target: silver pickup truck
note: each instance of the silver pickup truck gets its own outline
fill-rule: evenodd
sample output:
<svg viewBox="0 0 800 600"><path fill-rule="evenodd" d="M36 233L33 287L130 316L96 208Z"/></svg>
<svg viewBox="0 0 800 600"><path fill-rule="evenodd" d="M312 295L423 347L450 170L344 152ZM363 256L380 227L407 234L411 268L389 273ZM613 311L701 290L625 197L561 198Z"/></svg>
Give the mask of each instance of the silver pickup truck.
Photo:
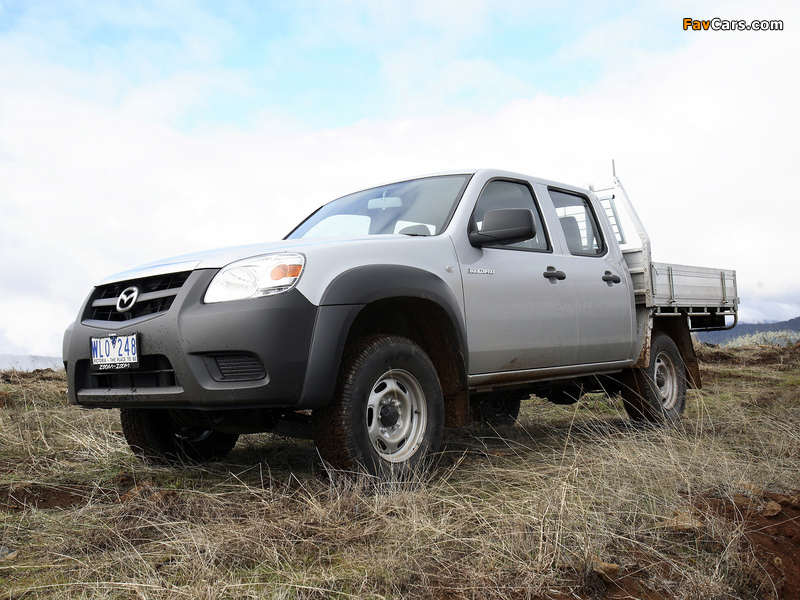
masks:
<svg viewBox="0 0 800 600"><path fill-rule="evenodd" d="M690 332L729 328L736 324L738 302L735 271L652 263L648 236L617 177L611 189L593 191L507 171L471 170L444 173L386 184L342 197L319 208L281 241L200 253L148 264L104 280L92 290L63 340L70 402L87 408L120 408L123 433L134 452L145 458L179 461L220 459L232 450L240 434L266 432L313 438L323 459L335 468L402 475L424 467L439 449L444 426L461 426L480 419L493 424L514 423L522 401L532 394L565 405L594 390L621 395L630 418L655 423L676 420L684 410L687 388L702 385Z"/></svg>

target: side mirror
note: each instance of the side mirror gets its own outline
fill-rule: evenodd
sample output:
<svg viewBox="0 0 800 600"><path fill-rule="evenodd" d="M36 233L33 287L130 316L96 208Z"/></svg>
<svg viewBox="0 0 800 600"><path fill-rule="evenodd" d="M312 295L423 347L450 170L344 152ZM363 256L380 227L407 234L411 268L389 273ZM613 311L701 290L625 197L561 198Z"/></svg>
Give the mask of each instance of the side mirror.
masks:
<svg viewBox="0 0 800 600"><path fill-rule="evenodd" d="M473 231L468 234L468 238L471 244L476 247L482 247L490 244L501 243L515 243L533 238L536 234L536 230L533 212L529 209L513 208L506 208L487 211L484 216L481 231Z"/></svg>

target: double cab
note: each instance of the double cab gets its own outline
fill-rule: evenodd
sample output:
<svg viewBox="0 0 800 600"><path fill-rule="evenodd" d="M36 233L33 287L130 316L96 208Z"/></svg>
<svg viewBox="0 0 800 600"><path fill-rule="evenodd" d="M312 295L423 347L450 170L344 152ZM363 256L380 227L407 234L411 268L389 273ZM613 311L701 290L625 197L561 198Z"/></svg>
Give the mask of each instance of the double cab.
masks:
<svg viewBox="0 0 800 600"><path fill-rule="evenodd" d="M736 324L738 302L735 271L652 262L649 237L618 177L610 188L596 191L511 172L484 169L448 172L389 183L341 197L316 210L281 241L204 252L151 263L105 279L92 290L63 340L70 402L85 408L120 409L123 433L133 451L146 459L204 461L226 457L242 434L268 431L314 439L322 459L335 468L403 476L426 466L440 447L444 426L461 426L479 419L496 425L514 423L522 401L534 395L565 405L594 390L620 395L631 419L655 423L676 420L685 409L687 389L702 385L690 332L729 328Z"/></svg>

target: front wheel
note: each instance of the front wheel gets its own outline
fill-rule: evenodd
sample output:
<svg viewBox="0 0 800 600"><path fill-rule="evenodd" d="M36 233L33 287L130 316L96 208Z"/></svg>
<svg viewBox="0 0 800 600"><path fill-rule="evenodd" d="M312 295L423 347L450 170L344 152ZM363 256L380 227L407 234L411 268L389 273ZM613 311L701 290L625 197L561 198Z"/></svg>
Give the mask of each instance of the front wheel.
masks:
<svg viewBox="0 0 800 600"><path fill-rule="evenodd" d="M326 406L313 412L314 439L322 459L335 468L349 471L362 470L372 475L403 479L415 471L423 470L441 443L444 421L444 402L436 370L425 352L411 340L395 336L378 336L361 339L345 354L333 400Z"/></svg>
<svg viewBox="0 0 800 600"><path fill-rule="evenodd" d="M645 420L652 423L662 423L676 421L685 410L687 385L686 380L686 370L681 354L672 339L664 333L656 333L652 339L649 364L647 369L633 369L629 384L623 388L623 398L625 407L631 419L638 421Z"/></svg>
<svg viewBox="0 0 800 600"><path fill-rule="evenodd" d="M161 462L204 462L221 459L228 455L238 441L238 435L200 428L181 426L168 410L156 409L141 409L121 408L120 415L122 429L128 445L139 458Z"/></svg>

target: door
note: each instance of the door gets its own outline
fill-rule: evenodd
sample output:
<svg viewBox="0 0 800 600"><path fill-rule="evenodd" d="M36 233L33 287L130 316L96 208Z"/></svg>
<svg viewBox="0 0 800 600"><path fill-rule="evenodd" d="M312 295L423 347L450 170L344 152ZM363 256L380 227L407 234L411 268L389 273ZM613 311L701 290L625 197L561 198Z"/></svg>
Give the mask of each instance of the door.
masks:
<svg viewBox="0 0 800 600"><path fill-rule="evenodd" d="M630 282L621 260L605 240L589 198L576 193L547 188L557 213L568 256L569 272L574 285L578 340L574 364L589 364L629 359L632 351L634 332L634 317L633 294L629 287Z"/></svg>
<svg viewBox="0 0 800 600"><path fill-rule="evenodd" d="M524 181L492 180L486 184L476 204L470 226L480 230L484 214L489 210L504 208L527 208L533 212L537 231L534 238L520 242L489 247L464 249L459 258L463 272L467 334L469 342L469 371L471 375L567 365L574 364L577 336L574 289L567 257L555 252L531 188Z"/></svg>

